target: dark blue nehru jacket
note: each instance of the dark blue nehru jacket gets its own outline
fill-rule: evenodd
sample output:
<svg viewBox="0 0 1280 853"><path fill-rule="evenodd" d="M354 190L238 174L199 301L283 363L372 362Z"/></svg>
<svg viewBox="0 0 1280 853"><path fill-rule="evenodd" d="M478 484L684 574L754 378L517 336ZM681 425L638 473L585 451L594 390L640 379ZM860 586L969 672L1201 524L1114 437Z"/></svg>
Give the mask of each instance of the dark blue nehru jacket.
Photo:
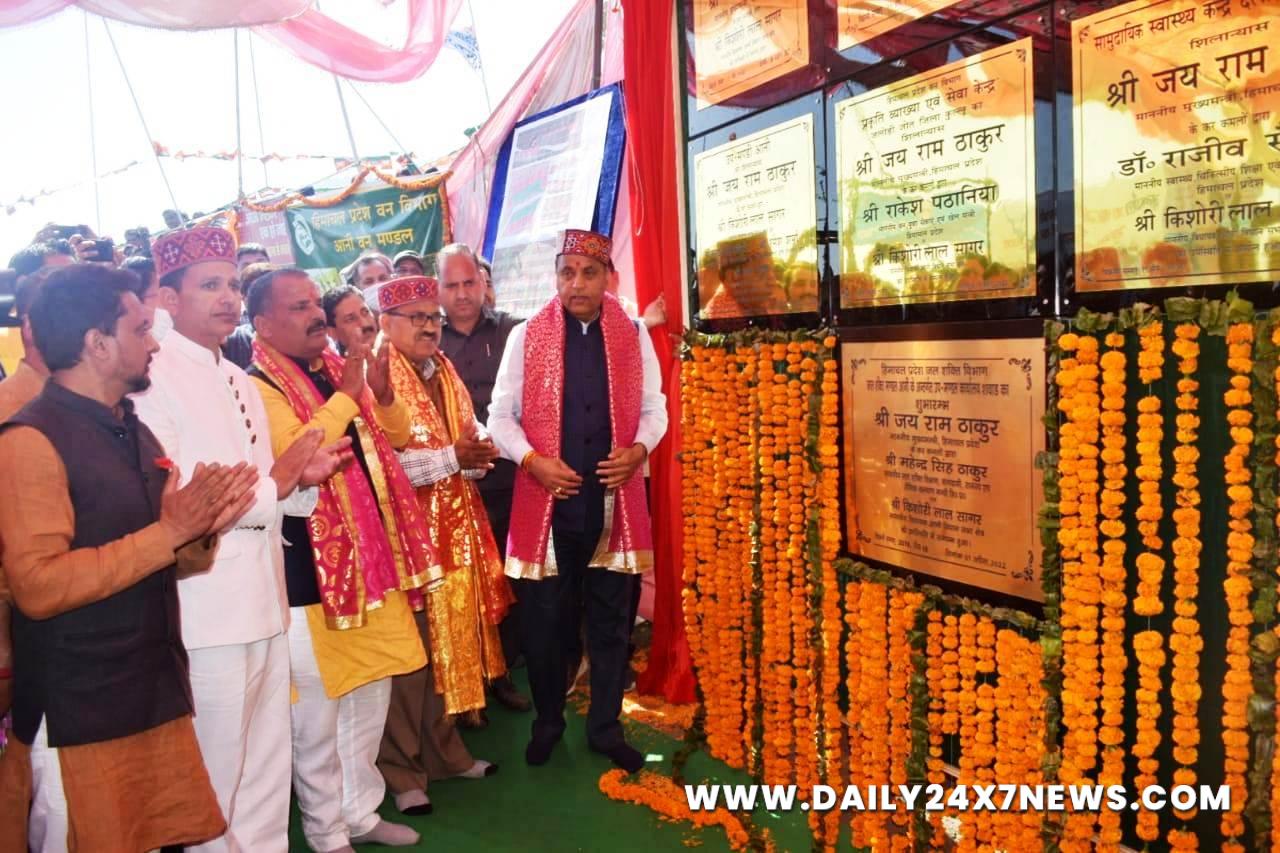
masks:
<svg viewBox="0 0 1280 853"><path fill-rule="evenodd" d="M609 455L612 440L609 416L609 397L603 336L598 318L589 324L584 332L582 323L566 313L565 323L566 329L561 454L563 461L584 479L578 495L556 503L553 518L553 530L582 533L599 531L603 528L604 490L596 473L597 466Z"/></svg>

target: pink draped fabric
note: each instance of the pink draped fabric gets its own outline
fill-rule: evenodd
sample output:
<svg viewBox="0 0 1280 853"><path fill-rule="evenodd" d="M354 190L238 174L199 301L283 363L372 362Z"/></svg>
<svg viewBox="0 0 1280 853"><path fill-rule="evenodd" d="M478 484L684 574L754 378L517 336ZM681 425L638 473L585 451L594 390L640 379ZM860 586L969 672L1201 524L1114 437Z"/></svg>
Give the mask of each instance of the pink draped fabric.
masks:
<svg viewBox="0 0 1280 853"><path fill-rule="evenodd" d="M185 30L250 26L308 63L346 78L383 83L405 82L421 76L436 60L463 0L408 0L408 31L403 48L389 48L313 8L313 0L145 0L0 0L0 28L29 24L74 5L90 13L133 24L152 27Z"/></svg>
<svg viewBox="0 0 1280 853"><path fill-rule="evenodd" d="M340 76L363 81L387 83L404 82L419 77L432 65L444 44L446 36L461 5L461 0L409 0L409 26L405 46L400 49L389 48L337 22L313 8L294 18L274 25L255 28L256 32L271 39L309 63Z"/></svg>
<svg viewBox="0 0 1280 853"><path fill-rule="evenodd" d="M188 30L273 24L301 15L311 7L313 0L221 0L215 3L199 0L0 0L0 27L12 27L31 23L72 6L76 6L90 13L132 24L151 27Z"/></svg>

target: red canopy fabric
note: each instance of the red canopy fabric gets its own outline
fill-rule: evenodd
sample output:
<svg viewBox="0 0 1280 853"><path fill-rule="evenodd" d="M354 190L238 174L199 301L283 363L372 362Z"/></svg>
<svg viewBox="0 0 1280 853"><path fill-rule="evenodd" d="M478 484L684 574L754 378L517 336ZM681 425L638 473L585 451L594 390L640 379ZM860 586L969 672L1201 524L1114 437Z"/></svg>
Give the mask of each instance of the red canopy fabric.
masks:
<svg viewBox="0 0 1280 853"><path fill-rule="evenodd" d="M627 143L631 153L630 188L631 235L638 305L644 306L663 293L670 317L679 318L683 299L679 232L679 198L676 182L676 123L671 55L673 3L648 0L623 0ZM654 632L647 670L638 678L639 693L664 696L668 701L686 703L696 700L695 680L685 634L682 607L683 520L679 462L676 457L681 442L679 365L669 333L679 330L679 319L653 331L655 348L663 366L670 424L667 435L650 459L655 548Z"/></svg>

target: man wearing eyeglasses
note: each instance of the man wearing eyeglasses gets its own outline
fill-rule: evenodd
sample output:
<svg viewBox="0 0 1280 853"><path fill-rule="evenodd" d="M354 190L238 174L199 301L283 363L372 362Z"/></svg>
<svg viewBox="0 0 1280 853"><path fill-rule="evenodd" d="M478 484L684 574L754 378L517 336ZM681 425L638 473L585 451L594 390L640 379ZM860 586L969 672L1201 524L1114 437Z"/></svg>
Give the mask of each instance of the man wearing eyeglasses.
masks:
<svg viewBox="0 0 1280 853"><path fill-rule="evenodd" d="M485 683L507 672L498 629L513 598L475 481L488 475L499 452L476 419L468 391L448 358L439 351L441 320L438 280L424 276L405 276L380 284L376 295L394 395L410 410L412 438L399 456L416 493L430 535L440 555L444 580L427 588L424 612L414 614L431 662L427 668L393 678L391 707L379 756L379 766L402 812L415 815L431 808L425 791L428 781L454 775L480 779L498 768L472 759L456 732L452 717L485 707Z"/></svg>

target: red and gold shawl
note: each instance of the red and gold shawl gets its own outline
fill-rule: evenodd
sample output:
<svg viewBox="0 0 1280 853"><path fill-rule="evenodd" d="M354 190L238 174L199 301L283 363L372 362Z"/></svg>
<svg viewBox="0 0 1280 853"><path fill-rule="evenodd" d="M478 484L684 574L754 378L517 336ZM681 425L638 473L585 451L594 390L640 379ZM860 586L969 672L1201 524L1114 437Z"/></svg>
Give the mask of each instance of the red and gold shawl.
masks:
<svg viewBox="0 0 1280 853"><path fill-rule="evenodd" d="M447 714L455 714L485 706L485 683L505 673L506 666L497 629L513 599L478 487L460 472L417 489L417 497L443 563L445 581L425 594L436 690L444 696ZM438 409L412 361L391 346L391 378L397 397L411 409L412 437L406 448L445 449L476 419L469 393L448 359L441 353L435 358L443 410Z"/></svg>
<svg viewBox="0 0 1280 853"><path fill-rule="evenodd" d="M521 423L531 447L540 455L560 457L564 392L565 312L557 296L527 322L524 341L524 374ZM600 318L606 362L613 447L626 448L635 443L643 395L643 366L637 329L615 296L605 293ZM630 480L605 494L604 529L590 566L636 575L653 567L652 533L641 467L637 469ZM554 497L523 469L516 474L506 570L509 577L537 580L558 573L550 540Z"/></svg>
<svg viewBox="0 0 1280 853"><path fill-rule="evenodd" d="M354 421L370 475L367 479L361 466L352 464L320 486L318 503L308 522L322 604L329 628L355 628L364 624L366 611L381 606L385 593L395 590L416 590L443 575L438 555L428 536L426 524L412 488L385 433L377 426L373 395L367 388L358 403L360 413ZM301 422L309 422L326 400L302 368L258 337L253 344L254 363L285 396ZM343 358L327 350L323 355L323 370L334 387L340 386Z"/></svg>

